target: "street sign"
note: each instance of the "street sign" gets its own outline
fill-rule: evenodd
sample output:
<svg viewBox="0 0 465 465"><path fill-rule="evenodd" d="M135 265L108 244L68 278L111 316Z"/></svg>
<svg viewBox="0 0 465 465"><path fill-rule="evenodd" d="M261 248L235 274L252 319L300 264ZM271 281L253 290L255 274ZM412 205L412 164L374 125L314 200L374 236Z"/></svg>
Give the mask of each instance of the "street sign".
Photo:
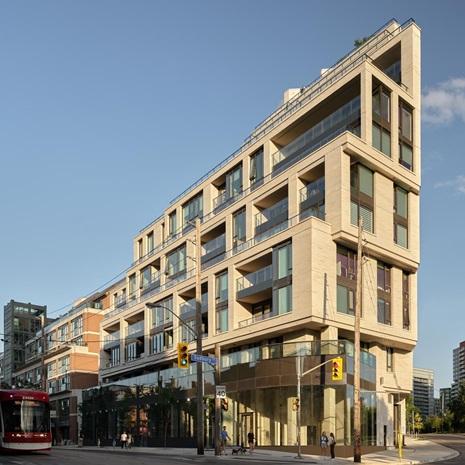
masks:
<svg viewBox="0 0 465 465"><path fill-rule="evenodd" d="M51 419L55 419L57 418L57 414L56 410L50 410L50 417Z"/></svg>
<svg viewBox="0 0 465 465"><path fill-rule="evenodd" d="M216 388L216 398L222 399L226 399L226 387L223 385L217 385Z"/></svg>
<svg viewBox="0 0 465 465"><path fill-rule="evenodd" d="M215 357L200 355L195 354L191 354L190 358L192 362L200 362L207 363L211 365L215 365L217 364L217 360Z"/></svg>

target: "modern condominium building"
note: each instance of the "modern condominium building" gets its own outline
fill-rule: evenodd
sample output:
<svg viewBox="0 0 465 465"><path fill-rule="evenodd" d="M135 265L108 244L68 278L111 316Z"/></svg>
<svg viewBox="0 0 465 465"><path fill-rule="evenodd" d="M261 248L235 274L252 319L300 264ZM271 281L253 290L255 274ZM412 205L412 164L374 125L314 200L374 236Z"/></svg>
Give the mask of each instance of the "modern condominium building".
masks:
<svg viewBox="0 0 465 465"><path fill-rule="evenodd" d="M78 406L82 400L82 390L98 383L100 339L100 324L102 320L104 309L108 306L109 296L103 292L77 302L68 312L45 327L43 332L39 331L25 343L25 364L13 374L16 386L46 390L50 396L52 416L52 429L54 440L58 444L70 441L76 444L80 428L80 420L78 416Z"/></svg>
<svg viewBox="0 0 465 465"><path fill-rule="evenodd" d="M4 307L4 363L3 382L10 386L13 384L13 373L25 363L25 342L30 338L40 329L42 324L47 324L48 320L46 316L48 307L11 300Z"/></svg>
<svg viewBox="0 0 465 465"><path fill-rule="evenodd" d="M435 415L434 382L434 374L433 370L427 369L413 368L413 393L414 405L419 409L422 416L426 418Z"/></svg>
<svg viewBox="0 0 465 465"><path fill-rule="evenodd" d="M335 433L339 445L352 443L354 313L357 266L358 219L363 218L362 309L361 328L362 354L363 444L368 445L390 445L405 423L405 399L412 389L412 354L417 338L417 272L419 264L420 122L420 28L411 20L402 25L392 20L307 86L285 92L283 104L258 125L238 150L170 202L164 213L134 236L134 262L123 283L113 289L111 307L101 324L101 387L85 393L83 419L87 437L114 437L126 428L143 444L157 443L161 433L154 385L175 389L178 407L171 409L167 440L173 444L195 437L193 417L196 387L195 362L187 369L176 368L176 342L193 340L189 327L195 328L195 271L201 265L202 330L205 353L213 353L216 345L221 348L221 384L226 385L227 397L222 421L235 443L246 442L246 434L252 429L259 446L288 446L296 443L296 355L303 355L305 371L340 354L344 368L343 381L332 381L328 364L302 379L301 414L301 444L315 445L322 430ZM194 219L201 218L201 259L195 257ZM205 367L205 397L212 398L214 391L213 371ZM206 441L212 441L211 401L207 401ZM146 304L159 304L151 310Z"/></svg>

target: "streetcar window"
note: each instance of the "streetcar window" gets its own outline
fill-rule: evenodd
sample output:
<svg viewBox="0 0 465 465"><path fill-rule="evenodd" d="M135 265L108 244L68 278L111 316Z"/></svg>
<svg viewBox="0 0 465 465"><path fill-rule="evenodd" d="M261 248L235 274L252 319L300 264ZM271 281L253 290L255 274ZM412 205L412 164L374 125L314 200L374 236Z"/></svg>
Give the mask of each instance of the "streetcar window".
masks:
<svg viewBox="0 0 465 465"><path fill-rule="evenodd" d="M18 432L22 433L39 432L49 432L50 428L50 419L49 406L44 403L36 401L26 401L6 401L2 403L2 407L4 420L4 428L6 432Z"/></svg>

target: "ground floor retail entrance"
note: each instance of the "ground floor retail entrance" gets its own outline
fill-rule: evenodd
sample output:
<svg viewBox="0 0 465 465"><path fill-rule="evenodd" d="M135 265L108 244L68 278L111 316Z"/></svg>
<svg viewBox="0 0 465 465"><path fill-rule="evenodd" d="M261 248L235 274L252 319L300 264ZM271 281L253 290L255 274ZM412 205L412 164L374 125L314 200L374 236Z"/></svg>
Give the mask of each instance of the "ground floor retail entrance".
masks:
<svg viewBox="0 0 465 465"><path fill-rule="evenodd" d="M226 385L227 399L223 404L221 424L225 426L234 444L247 443L247 433L253 432L258 446L277 447L294 446L297 440L296 379L296 358L301 357L305 371L339 355L344 361L344 375L342 381L332 381L330 364L324 365L303 378L299 407L301 411L301 440L303 446L317 446L322 431L336 435L338 444L350 446L352 442L353 418L353 346L349 341L317 342L282 344L278 346L262 346L229 354L223 357L220 384ZM110 444L118 440L123 430L132 435L134 443L142 445L195 446L196 385L195 364L187 374L181 377L183 370L171 369L154 372L118 383L87 390L83 394L82 417L85 442L89 444L100 442ZM362 357L362 444L379 446L378 415L379 400L376 393L376 361L373 355L365 352ZM205 372L205 442L207 446L213 446L214 430L214 401L215 383L213 369Z"/></svg>

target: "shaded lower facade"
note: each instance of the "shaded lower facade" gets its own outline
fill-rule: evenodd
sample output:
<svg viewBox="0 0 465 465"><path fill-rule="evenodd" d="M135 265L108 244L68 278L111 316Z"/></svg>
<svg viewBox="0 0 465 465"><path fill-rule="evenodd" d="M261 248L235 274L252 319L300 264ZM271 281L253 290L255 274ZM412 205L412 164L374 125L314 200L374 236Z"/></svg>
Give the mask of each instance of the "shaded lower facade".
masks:
<svg viewBox="0 0 465 465"><path fill-rule="evenodd" d="M304 372L338 355L343 358L344 370L343 381L332 381L330 362L303 377L300 402L301 416L301 441L304 446L316 446L322 431L333 432L339 444L351 445L352 441L353 417L353 345L347 341L288 343L257 347L228 354L222 357L221 379L218 384L226 385L227 399L223 404L221 424L226 426L234 444L246 443L247 432L253 431L258 446L276 447L295 446L297 439L297 412L294 407L297 394L296 362L299 357L302 361ZM84 391L82 410L83 431L86 444L102 443L111 445L125 431L131 434L136 444L147 446L195 446L196 383L195 365L191 365L188 374L182 375L184 370L171 368ZM366 445L377 445L377 406L375 377L376 369L376 358L367 352L362 353L362 442ZM213 447L214 429L214 371L210 368L205 371L205 444Z"/></svg>

